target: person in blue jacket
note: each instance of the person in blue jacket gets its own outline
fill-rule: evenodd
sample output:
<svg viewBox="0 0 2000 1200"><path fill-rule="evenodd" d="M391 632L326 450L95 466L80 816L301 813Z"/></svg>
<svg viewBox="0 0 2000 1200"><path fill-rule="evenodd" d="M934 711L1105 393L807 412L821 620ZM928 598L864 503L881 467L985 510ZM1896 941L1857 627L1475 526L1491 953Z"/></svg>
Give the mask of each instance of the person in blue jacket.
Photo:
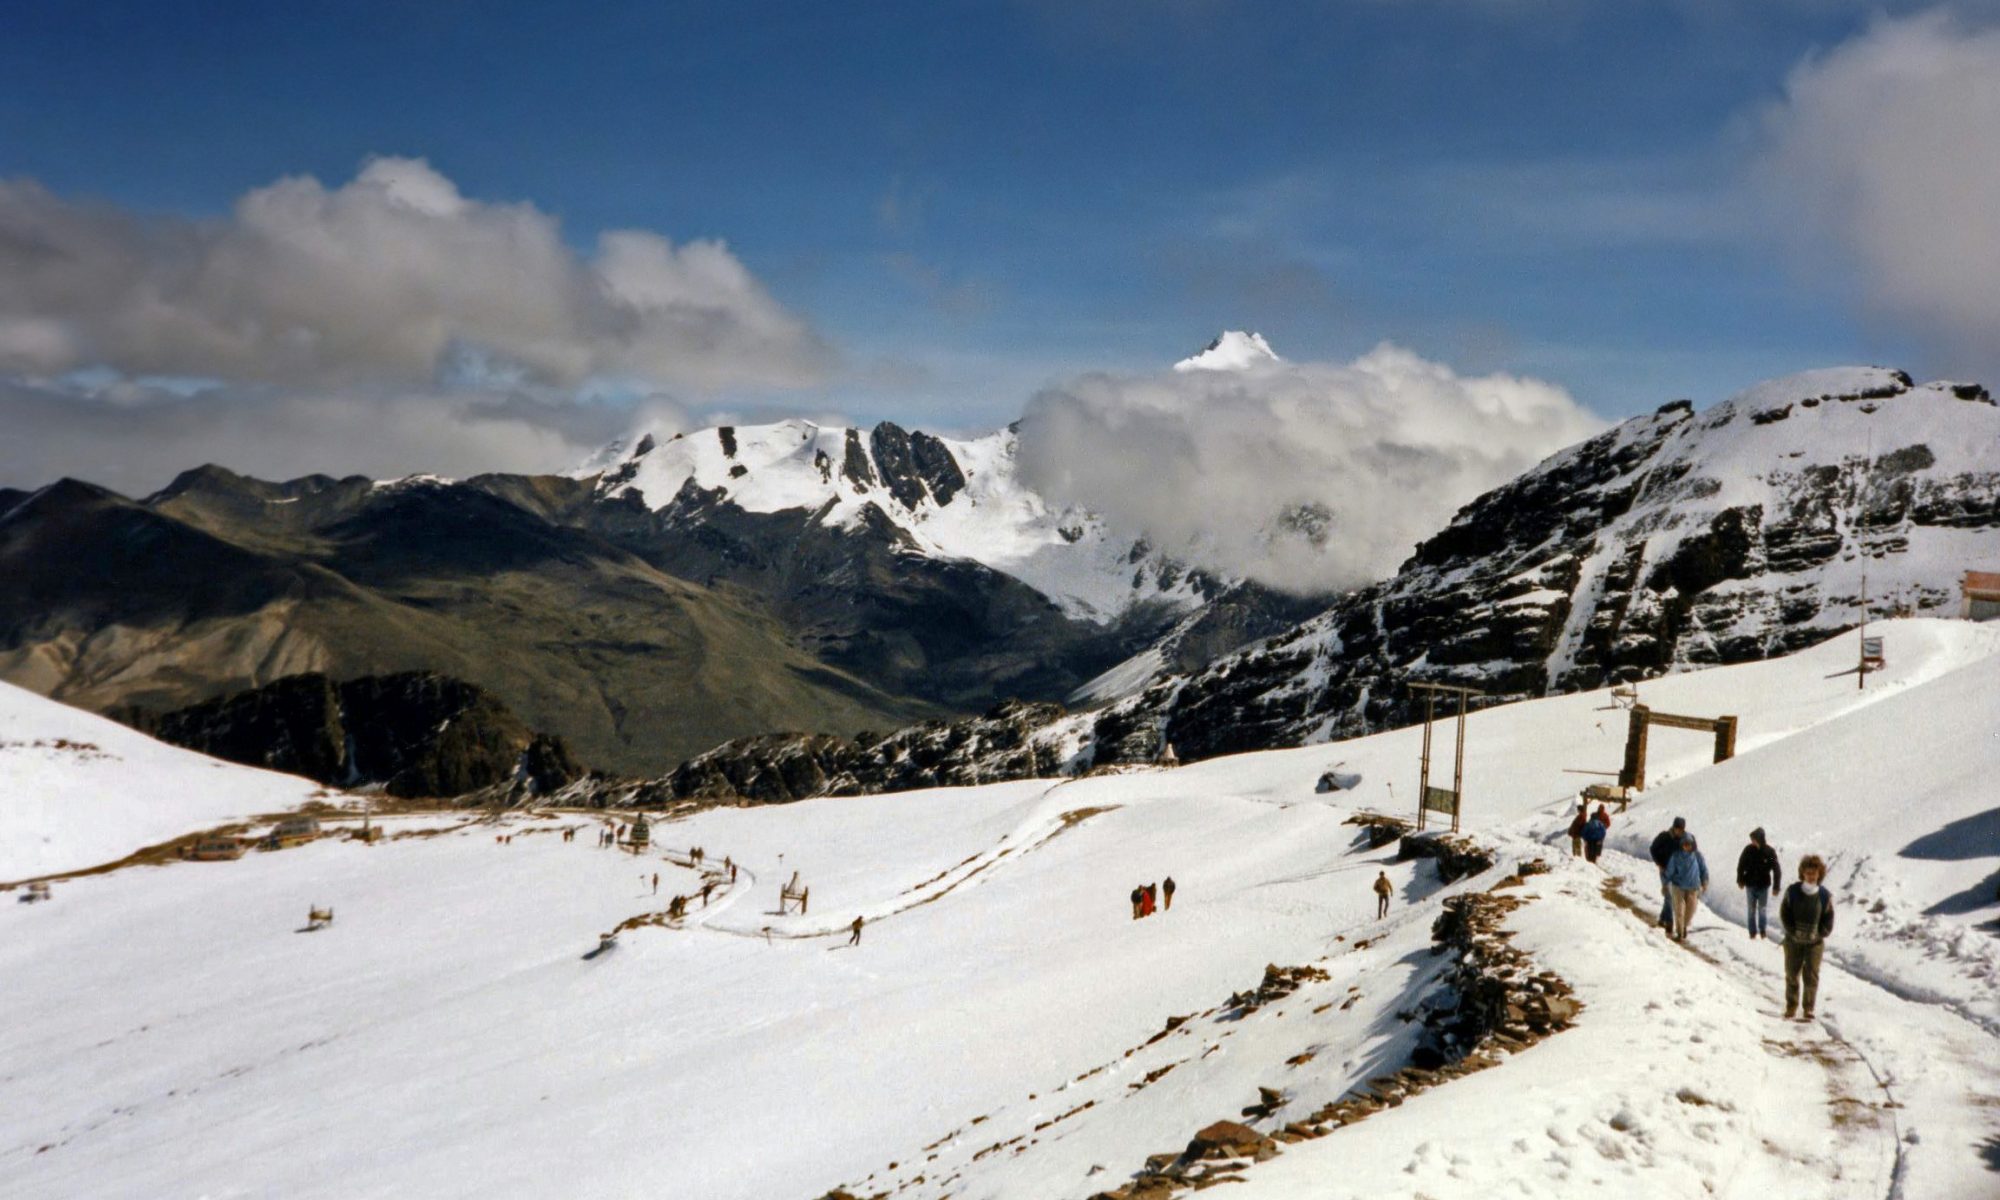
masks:
<svg viewBox="0 0 2000 1200"><path fill-rule="evenodd" d="M1587 821L1581 834L1586 862L1594 863L1599 860L1608 831L1606 822L1602 814L1594 814Z"/></svg>
<svg viewBox="0 0 2000 1200"><path fill-rule="evenodd" d="M1678 941L1684 941L1698 902L1709 881L1709 870L1692 834L1683 832L1678 848L1669 859L1663 874L1672 907L1673 921L1672 936Z"/></svg>
<svg viewBox="0 0 2000 1200"><path fill-rule="evenodd" d="M1685 818L1676 817L1669 829L1661 831L1653 840L1649 848L1650 856L1660 871L1663 899L1659 922L1662 928L1671 934L1673 927L1672 894L1667 888L1665 874L1668 863L1678 847L1682 836L1686 831Z"/></svg>

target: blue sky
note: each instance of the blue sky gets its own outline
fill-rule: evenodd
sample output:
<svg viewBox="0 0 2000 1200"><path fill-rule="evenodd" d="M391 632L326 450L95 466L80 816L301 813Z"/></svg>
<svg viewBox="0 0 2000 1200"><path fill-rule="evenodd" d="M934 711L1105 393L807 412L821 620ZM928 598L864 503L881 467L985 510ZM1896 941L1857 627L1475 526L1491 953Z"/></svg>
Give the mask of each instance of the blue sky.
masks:
<svg viewBox="0 0 2000 1200"><path fill-rule="evenodd" d="M1708 401L1766 375L1839 361L1888 361L1930 374L1957 368L1954 356L1858 298L1838 264L1787 244L1744 197L1762 109L1782 100L1789 71L1871 29L1868 7L1811 0L1598 4L1577 0L1330 0L1326 3L1142 2L570 5L473 3L130 4L14 1L0 19L0 178L32 179L59 197L148 214L219 218L244 193L299 174L339 186L373 156L422 158L476 201L533 203L580 253L608 228L722 240L765 288L831 346L841 365L810 387L739 400L969 429L1010 419L1039 385L1085 369L1139 370L1185 355L1222 327L1260 329L1287 358L1346 360L1387 339L1464 371L1536 374L1614 418L1684 394Z"/></svg>

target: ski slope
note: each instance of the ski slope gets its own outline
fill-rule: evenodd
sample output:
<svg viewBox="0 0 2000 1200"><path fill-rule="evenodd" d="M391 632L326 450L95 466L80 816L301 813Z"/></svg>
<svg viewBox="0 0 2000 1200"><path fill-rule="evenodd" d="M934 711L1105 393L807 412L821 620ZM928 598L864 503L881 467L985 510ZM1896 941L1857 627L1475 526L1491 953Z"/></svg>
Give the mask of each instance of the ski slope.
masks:
<svg viewBox="0 0 2000 1200"><path fill-rule="evenodd" d="M1856 689L1851 637L1784 659L1673 676L1640 687L1657 710L1740 716L1739 757L1711 767L1707 736L1654 732L1647 793L1618 821L1603 865L1570 860L1563 831L1580 770L1616 768L1626 717L1600 692L1477 712L1468 723L1466 831L1498 851L1496 869L1444 886L1430 863L1371 849L1344 820L1358 809L1407 810L1420 731L1142 772L706 812L657 826L647 855L600 848L584 813L410 820L376 846L333 840L229 863L129 869L58 883L48 904L0 904L0 968L10 1015L0 1036L0 1196L819 1196L838 1185L858 1196L1083 1197L1115 1188L1219 1118L1270 1132L1404 1064L1449 958L1430 953L1441 898L1490 886L1530 857L1553 868L1520 884L1510 943L1570 983L1583 1009L1574 1028L1243 1171L1230 1196L1978 1197L2000 1194L2000 1032L1993 1009L2000 808L1978 781L2000 768L2000 630L1944 620L1884 623L1890 667ZM1730 878L1751 826L1764 825L1791 873L1802 852L1826 854L1841 908L1814 1026L1778 1021L1778 946L1746 939ZM1648 925L1659 898L1643 844L1675 814L1689 817L1717 879L1686 948ZM612 952L585 960L600 934L699 889L690 846L742 869L681 923L628 927ZM1268 965L1312 965L1327 976L1247 1011L1230 996L1256 987ZM1127 891L1171 874L1179 886L1173 910L1134 923ZM796 871L812 891L810 912L777 915L778 890ZM1390 917L1377 923L1369 884L1383 870L1396 887ZM1313 781L1335 763L1358 787L1316 796ZM331 928L299 933L308 905L335 906ZM1265 1117L1242 1117L1263 1086L1280 1100Z"/></svg>
<svg viewBox="0 0 2000 1200"><path fill-rule="evenodd" d="M125 726L0 682L0 882L88 868L115 860L186 833L292 809L328 795L320 786L297 777L240 767L162 743Z"/></svg>

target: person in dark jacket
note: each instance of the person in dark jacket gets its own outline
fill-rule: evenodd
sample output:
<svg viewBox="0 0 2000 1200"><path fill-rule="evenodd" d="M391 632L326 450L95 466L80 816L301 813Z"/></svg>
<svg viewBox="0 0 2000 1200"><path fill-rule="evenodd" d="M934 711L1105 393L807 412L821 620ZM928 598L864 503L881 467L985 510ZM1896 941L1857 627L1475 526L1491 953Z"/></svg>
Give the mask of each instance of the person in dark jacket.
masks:
<svg viewBox="0 0 2000 1200"><path fill-rule="evenodd" d="M1660 925L1671 933L1673 926L1672 898L1667 889L1665 874L1668 862L1679 847L1681 838L1686 830L1685 818L1676 817L1668 830L1663 831L1654 838L1650 847L1650 855L1660 872L1663 902L1660 918Z"/></svg>
<svg viewBox="0 0 2000 1200"><path fill-rule="evenodd" d="M1580 802L1568 828L1568 834L1571 840L1573 857L1582 856L1584 852L1584 832L1589 816L1587 802Z"/></svg>
<svg viewBox="0 0 2000 1200"><path fill-rule="evenodd" d="M1143 915L1142 908L1144 897L1144 891L1143 886L1135 886L1130 893L1130 900L1132 907L1132 916L1135 921Z"/></svg>
<svg viewBox="0 0 2000 1200"><path fill-rule="evenodd" d="M1168 876L1164 880L1161 886L1164 910L1170 910L1172 906L1176 885L1172 877Z"/></svg>
<svg viewBox="0 0 2000 1200"><path fill-rule="evenodd" d="M1389 908L1393 886L1387 878L1385 870L1378 872L1378 879L1373 883L1372 888L1378 899L1377 920L1386 916Z"/></svg>
<svg viewBox="0 0 2000 1200"><path fill-rule="evenodd" d="M1807 855L1799 863L1798 880L1785 891L1779 910L1786 970L1786 1020L1802 1007L1801 1020L1813 1020L1824 941L1834 927L1834 900L1822 884L1826 864L1818 855Z"/></svg>
<svg viewBox="0 0 2000 1200"><path fill-rule="evenodd" d="M1678 850L1670 857L1662 877L1668 889L1674 920L1672 934L1677 941L1684 941L1700 898L1709 884L1709 870L1692 834L1683 833Z"/></svg>
<svg viewBox="0 0 2000 1200"><path fill-rule="evenodd" d="M1596 863L1600 857L1608 831L1608 822L1597 815L1592 815L1585 825L1582 837L1586 862Z"/></svg>
<svg viewBox="0 0 2000 1200"><path fill-rule="evenodd" d="M863 916L857 915L850 926L851 934L849 946L858 946L864 924Z"/></svg>
<svg viewBox="0 0 2000 1200"><path fill-rule="evenodd" d="M1781 884L1781 866L1775 849L1767 844L1764 828L1759 827L1750 833L1750 842L1741 852L1737 866L1737 885L1746 892L1746 926L1750 938L1768 938L1767 925L1769 893Z"/></svg>

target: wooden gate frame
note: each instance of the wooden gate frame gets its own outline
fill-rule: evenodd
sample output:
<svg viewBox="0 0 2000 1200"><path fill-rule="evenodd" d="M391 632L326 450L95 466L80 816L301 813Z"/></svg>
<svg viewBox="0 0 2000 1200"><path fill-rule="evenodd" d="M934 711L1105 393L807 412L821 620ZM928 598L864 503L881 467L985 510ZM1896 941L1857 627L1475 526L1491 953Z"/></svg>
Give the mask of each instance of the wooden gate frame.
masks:
<svg viewBox="0 0 2000 1200"><path fill-rule="evenodd" d="M1619 776L1620 786L1641 791L1645 786L1645 763L1650 725L1659 725L1674 728L1712 732L1714 737L1714 763L1720 763L1734 756L1738 719L1735 715L1706 718L1656 712L1643 705L1635 705L1630 713L1624 760Z"/></svg>
<svg viewBox="0 0 2000 1200"><path fill-rule="evenodd" d="M1411 682L1408 687L1424 694L1426 702L1420 759L1419 806L1417 825L1419 831L1426 829L1428 813L1433 811L1433 801L1438 802L1435 811L1448 812L1451 818L1451 832L1459 832L1463 798L1463 768L1467 710L1470 699L1484 695L1482 691L1464 686L1426 682ZM1458 705L1454 759L1453 787L1448 791L1430 787L1432 738L1436 698L1439 693L1458 695Z"/></svg>

